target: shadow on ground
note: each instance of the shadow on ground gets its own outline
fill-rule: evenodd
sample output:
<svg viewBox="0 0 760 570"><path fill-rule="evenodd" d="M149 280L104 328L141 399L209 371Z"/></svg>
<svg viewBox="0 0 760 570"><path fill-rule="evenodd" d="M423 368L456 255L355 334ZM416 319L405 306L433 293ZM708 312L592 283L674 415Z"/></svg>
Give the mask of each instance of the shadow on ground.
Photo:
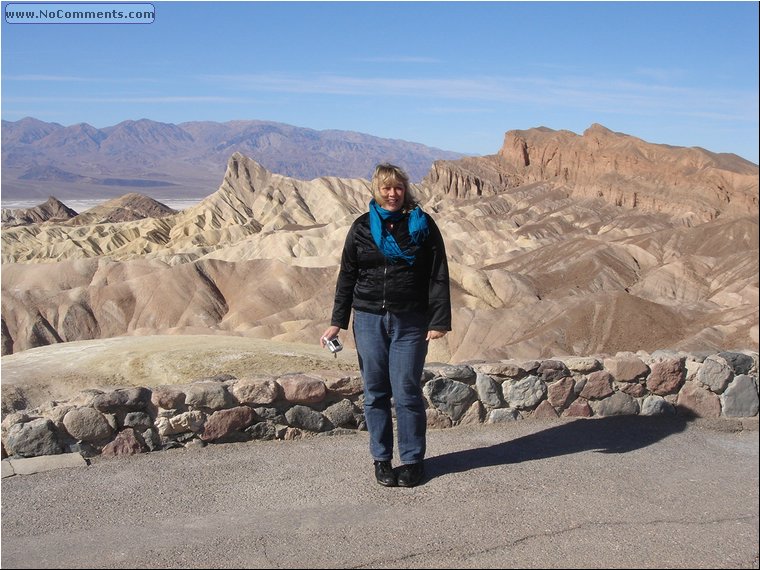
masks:
<svg viewBox="0 0 760 570"><path fill-rule="evenodd" d="M614 417L576 419L526 436L489 446L444 454L426 459L425 468L427 479L448 473L456 473L484 467L517 463L588 451L604 453L624 453L651 445L673 434L682 432L689 421L683 417L612 416Z"/></svg>

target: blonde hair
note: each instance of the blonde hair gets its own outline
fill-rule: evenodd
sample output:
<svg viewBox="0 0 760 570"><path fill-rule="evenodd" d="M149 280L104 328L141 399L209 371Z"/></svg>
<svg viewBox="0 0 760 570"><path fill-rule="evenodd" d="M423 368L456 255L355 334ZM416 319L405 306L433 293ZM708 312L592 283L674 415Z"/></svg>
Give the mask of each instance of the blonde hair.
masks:
<svg viewBox="0 0 760 570"><path fill-rule="evenodd" d="M381 163L376 166L371 183L372 192L377 201L380 197L379 192L380 188L389 184L400 185L404 188L404 200L402 208L403 212L409 212L419 204L411 192L408 175L399 167L389 163Z"/></svg>

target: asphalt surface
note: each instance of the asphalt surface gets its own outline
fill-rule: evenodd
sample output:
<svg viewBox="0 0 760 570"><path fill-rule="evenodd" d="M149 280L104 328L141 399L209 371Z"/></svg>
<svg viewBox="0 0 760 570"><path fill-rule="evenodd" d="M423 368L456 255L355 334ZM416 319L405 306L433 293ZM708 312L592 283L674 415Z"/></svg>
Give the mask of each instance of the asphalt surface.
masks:
<svg viewBox="0 0 760 570"><path fill-rule="evenodd" d="M96 458L88 465L2 479L2 568L758 568L758 420L687 423L678 419L622 417L549 421L530 420L429 431L425 481L416 488L385 488L375 483L365 433L300 440L210 445L201 449L170 450L117 459Z"/></svg>

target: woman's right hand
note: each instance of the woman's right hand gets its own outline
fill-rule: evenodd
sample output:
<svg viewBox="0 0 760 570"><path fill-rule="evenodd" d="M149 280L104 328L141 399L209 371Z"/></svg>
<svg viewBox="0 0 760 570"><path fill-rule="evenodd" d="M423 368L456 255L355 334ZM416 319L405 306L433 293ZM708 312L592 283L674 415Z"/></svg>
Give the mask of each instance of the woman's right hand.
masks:
<svg viewBox="0 0 760 570"><path fill-rule="evenodd" d="M340 331L340 327L336 326L330 326L325 330L320 339L320 343L322 348L324 348L326 344L326 341L336 337Z"/></svg>

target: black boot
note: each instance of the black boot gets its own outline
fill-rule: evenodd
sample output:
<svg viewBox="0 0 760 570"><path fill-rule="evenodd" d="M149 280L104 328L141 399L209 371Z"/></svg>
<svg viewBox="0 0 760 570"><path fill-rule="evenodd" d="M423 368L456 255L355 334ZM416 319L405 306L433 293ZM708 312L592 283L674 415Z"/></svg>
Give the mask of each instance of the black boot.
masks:
<svg viewBox="0 0 760 570"><path fill-rule="evenodd" d="M402 487L414 487L420 483L424 475L424 470L422 462L412 464L404 465L400 468L397 481L397 484Z"/></svg>
<svg viewBox="0 0 760 570"><path fill-rule="evenodd" d="M378 483L384 486L393 487L397 485L397 481L396 476L393 471L392 466L390 461L374 461L375 471L375 475Z"/></svg>

